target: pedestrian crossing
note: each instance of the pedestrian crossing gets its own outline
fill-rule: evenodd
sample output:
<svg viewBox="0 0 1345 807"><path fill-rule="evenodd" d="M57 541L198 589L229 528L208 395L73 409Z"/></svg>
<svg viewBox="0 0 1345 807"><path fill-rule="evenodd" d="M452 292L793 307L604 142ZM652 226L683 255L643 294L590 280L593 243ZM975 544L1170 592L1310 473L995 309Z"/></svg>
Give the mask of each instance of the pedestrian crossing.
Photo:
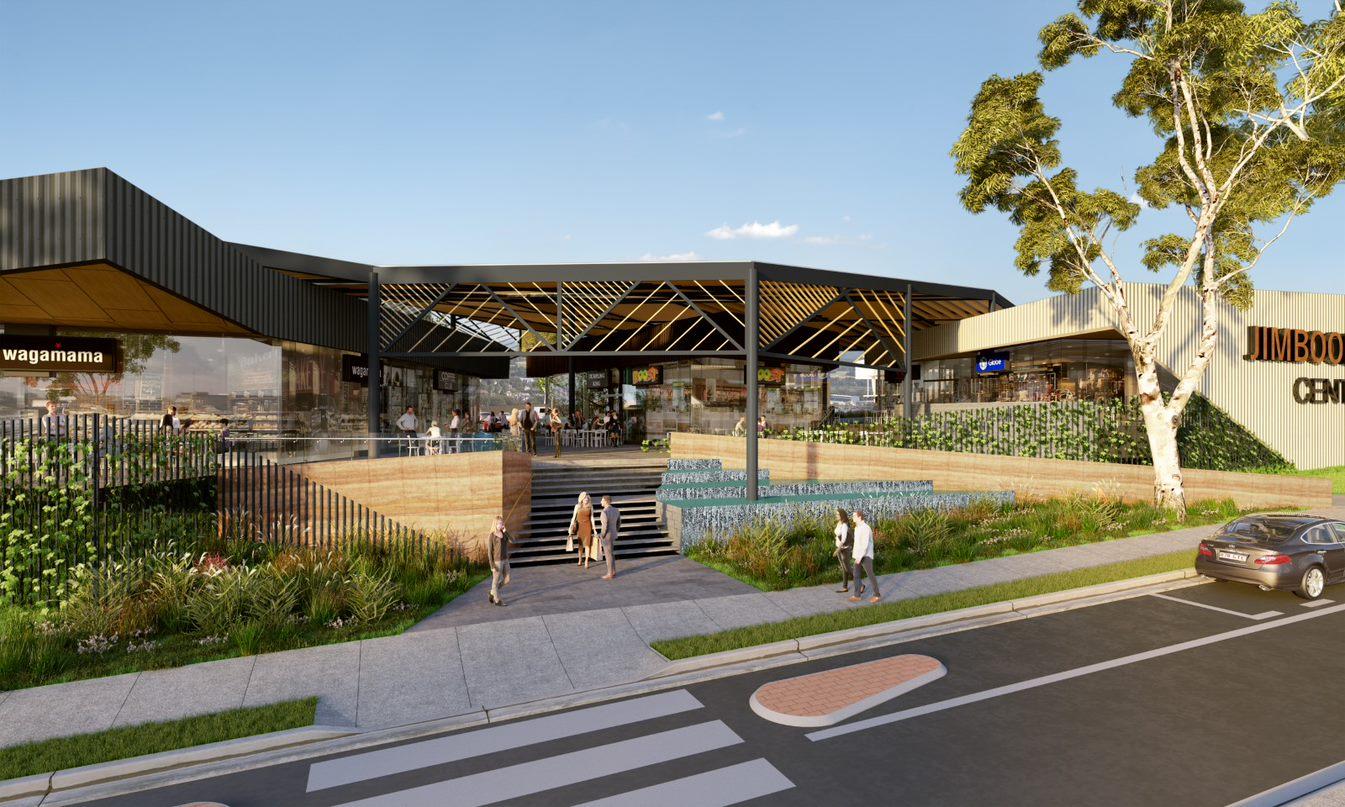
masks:
<svg viewBox="0 0 1345 807"><path fill-rule="evenodd" d="M643 786L587 802L602 807L685 807L689 805L726 807L793 788L793 784L766 759L754 759L675 778L654 766L743 745L743 739L721 720L709 719L670 729L666 721L646 729L642 724L662 718L693 714L705 707L687 690L677 690L504 724L313 763L308 770L307 790L311 795L342 787L358 787L361 794L370 792L369 783L389 785L383 793L341 803L338 807L473 807L543 796L546 792L638 771ZM483 759L503 755L506 763L481 770ZM443 777L426 782L426 769L442 766ZM573 748L582 740L599 744L560 753L547 753L558 748ZM605 743L601 733L614 730L620 738ZM411 778L415 785L397 787ZM519 761L521 754L535 757Z"/></svg>

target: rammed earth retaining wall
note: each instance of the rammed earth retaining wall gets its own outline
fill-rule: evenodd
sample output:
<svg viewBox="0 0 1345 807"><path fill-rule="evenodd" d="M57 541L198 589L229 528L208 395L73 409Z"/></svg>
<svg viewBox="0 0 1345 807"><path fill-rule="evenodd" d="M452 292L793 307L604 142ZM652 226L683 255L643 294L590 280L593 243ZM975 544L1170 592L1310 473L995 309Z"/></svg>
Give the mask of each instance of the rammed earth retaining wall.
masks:
<svg viewBox="0 0 1345 807"><path fill-rule="evenodd" d="M776 440L766 439L758 442L759 467L770 469L777 482L785 480L932 480L936 491L996 490L1013 492L1020 497L1050 498L1077 492L1087 493L1101 490L1131 502L1152 501L1153 472L1151 467L1116 464ZM1185 470L1186 494L1189 501L1231 499L1243 507L1268 508L1292 506L1308 508L1329 507L1332 503L1331 482L1327 479L1284 475ZM744 467L745 438L675 432L669 448L674 459L721 458L726 467Z"/></svg>

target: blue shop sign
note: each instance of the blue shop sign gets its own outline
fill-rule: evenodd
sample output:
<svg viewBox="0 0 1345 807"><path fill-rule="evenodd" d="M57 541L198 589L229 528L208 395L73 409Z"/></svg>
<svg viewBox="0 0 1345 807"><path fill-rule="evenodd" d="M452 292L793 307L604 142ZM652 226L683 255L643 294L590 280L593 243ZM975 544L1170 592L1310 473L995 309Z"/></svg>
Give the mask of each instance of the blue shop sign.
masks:
<svg viewBox="0 0 1345 807"><path fill-rule="evenodd" d="M1007 372L1009 363L1009 353L994 353L982 354L977 357L975 368L978 375L992 375Z"/></svg>

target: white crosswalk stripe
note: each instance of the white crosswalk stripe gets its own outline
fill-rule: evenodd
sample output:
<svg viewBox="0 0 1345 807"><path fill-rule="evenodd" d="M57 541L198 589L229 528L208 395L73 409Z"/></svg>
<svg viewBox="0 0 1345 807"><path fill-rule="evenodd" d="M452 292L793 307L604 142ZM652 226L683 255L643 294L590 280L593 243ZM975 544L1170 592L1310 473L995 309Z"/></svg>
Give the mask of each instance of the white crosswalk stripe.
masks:
<svg viewBox="0 0 1345 807"><path fill-rule="evenodd" d="M793 788L794 784L764 758L746 762L650 786L585 803L579 807L726 807Z"/></svg>
<svg viewBox="0 0 1345 807"><path fill-rule="evenodd" d="M699 709L703 705L686 690L678 690L527 720L488 727L453 735L319 762L310 766L307 791L311 792L513 749L557 740Z"/></svg>
<svg viewBox="0 0 1345 807"><path fill-rule="evenodd" d="M478 807L534 794L739 744L743 740L721 721L716 720L603 745L388 793L347 803L339 807Z"/></svg>

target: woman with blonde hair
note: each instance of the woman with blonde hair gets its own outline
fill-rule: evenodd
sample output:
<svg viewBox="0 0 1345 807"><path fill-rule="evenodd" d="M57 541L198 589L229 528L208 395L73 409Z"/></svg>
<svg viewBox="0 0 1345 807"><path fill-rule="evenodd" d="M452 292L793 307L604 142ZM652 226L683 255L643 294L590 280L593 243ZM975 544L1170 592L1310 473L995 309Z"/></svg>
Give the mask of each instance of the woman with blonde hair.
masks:
<svg viewBox="0 0 1345 807"><path fill-rule="evenodd" d="M587 492L581 492L572 513L572 517L568 530L568 535L573 545L574 538L578 537L578 560L577 565L587 570L593 551L593 514L591 498Z"/></svg>
<svg viewBox="0 0 1345 807"><path fill-rule="evenodd" d="M514 407L507 417L507 422L511 437L515 440L519 451L523 450L521 441L522 429L520 418L520 408Z"/></svg>

